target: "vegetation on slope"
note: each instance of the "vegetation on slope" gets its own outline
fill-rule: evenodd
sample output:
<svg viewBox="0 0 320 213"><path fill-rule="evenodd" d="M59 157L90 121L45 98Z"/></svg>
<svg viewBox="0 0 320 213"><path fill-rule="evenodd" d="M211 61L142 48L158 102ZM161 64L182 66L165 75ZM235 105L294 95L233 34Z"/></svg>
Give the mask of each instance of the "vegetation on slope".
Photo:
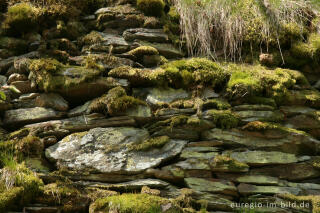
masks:
<svg viewBox="0 0 320 213"><path fill-rule="evenodd" d="M272 48L280 48L290 37L282 36L283 32L288 33L293 33L296 39L301 40L307 27L311 25L311 21L315 16L308 1L300 0L296 1L286 0L269 0L265 1L245 0L238 1L228 0L202 0L198 1L186 0L174 0L174 4L180 16L182 32L190 55L203 55L215 58L222 56L229 59L237 60L242 57L244 51L252 49L259 51L256 47L260 46L261 50L267 51Z"/></svg>

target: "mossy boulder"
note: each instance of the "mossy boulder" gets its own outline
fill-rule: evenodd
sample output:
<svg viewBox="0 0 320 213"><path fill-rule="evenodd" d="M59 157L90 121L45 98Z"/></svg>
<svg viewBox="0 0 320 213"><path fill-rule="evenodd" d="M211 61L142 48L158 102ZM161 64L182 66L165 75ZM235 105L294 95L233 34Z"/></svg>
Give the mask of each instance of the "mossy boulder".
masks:
<svg viewBox="0 0 320 213"><path fill-rule="evenodd" d="M8 33L14 35L22 35L27 32L33 31L36 29L37 25L36 21L37 15L38 12L36 7L33 6L29 3L20 3L12 6L8 8L7 16L3 24L4 30Z"/></svg>
<svg viewBox="0 0 320 213"><path fill-rule="evenodd" d="M38 85L39 90L46 92L52 92L59 93L67 99L76 100L87 100L101 95L110 89L117 86L127 86L126 82L118 80L111 78L105 78L100 76L101 71L78 66L74 66L64 65L54 59L40 59L32 61L29 67L31 72L29 78Z"/></svg>
<svg viewBox="0 0 320 213"><path fill-rule="evenodd" d="M205 112L204 113L204 118L205 118L214 122L213 123L217 125L217 127L224 129L228 129L237 127L240 121L238 116L234 113L229 110L217 110L213 109Z"/></svg>
<svg viewBox="0 0 320 213"><path fill-rule="evenodd" d="M163 11L165 4L163 0L137 0L137 7L147 15L150 16L160 16L162 15L164 11Z"/></svg>
<svg viewBox="0 0 320 213"><path fill-rule="evenodd" d="M121 194L123 195L111 196L106 198L102 198L98 199L90 205L89 213L106 212L114 211L125 212L134 212L138 213L153 212L163 212L161 207L170 204L173 206L164 212L171 213L177 213L183 211L171 201L168 199L152 195L144 194Z"/></svg>
<svg viewBox="0 0 320 213"><path fill-rule="evenodd" d="M319 61L320 53L320 38L319 34L315 33L312 33L305 42L302 41L294 43L288 53L285 54L284 57L286 63L285 66L287 66L293 69L298 69L304 72L309 73L319 73L320 69L320 59Z"/></svg>
<svg viewBox="0 0 320 213"><path fill-rule="evenodd" d="M235 99L255 97L255 96L262 97L266 97L273 98L278 103L284 103L286 95L288 94L290 89L293 89L294 86L309 87L309 83L303 74L297 71L279 68L272 70L259 66L235 65L229 64L227 68L229 70L232 72L230 79L227 84L227 91L231 99Z"/></svg>
<svg viewBox="0 0 320 213"><path fill-rule="evenodd" d="M147 104L143 101L127 95L125 90L121 87L116 87L110 90L109 90L108 94L102 96L102 97L94 99L90 104L89 107L89 111L94 112L109 114L113 116L120 115L124 115L129 114L134 116L135 112L134 114L133 110L141 108L140 111L143 110L141 107L145 107L148 108ZM148 117L151 113L149 108L149 110L145 109L150 112L143 113L143 111L141 115L145 114ZM140 115L139 110L138 110L136 115L139 116L139 113Z"/></svg>
<svg viewBox="0 0 320 213"><path fill-rule="evenodd" d="M136 60L144 65L144 66L149 67L157 66L160 62L160 56L158 51L154 47L148 46L140 46L128 52L128 54L129 54L136 58Z"/></svg>
<svg viewBox="0 0 320 213"><path fill-rule="evenodd" d="M165 64L159 68L151 70L141 69L137 69L129 67L120 67L109 72L109 76L128 79L133 85L138 86L154 85L163 86L170 86L176 88L189 88L200 84L219 88L224 86L230 76L229 71L225 69L219 64L204 58L193 58L191 59L186 59L174 61L169 63Z"/></svg>

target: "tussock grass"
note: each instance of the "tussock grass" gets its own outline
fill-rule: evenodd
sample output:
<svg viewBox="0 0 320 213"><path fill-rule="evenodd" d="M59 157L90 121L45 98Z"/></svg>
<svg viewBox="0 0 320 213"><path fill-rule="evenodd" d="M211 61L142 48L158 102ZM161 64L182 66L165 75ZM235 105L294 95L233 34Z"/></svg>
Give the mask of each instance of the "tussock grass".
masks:
<svg viewBox="0 0 320 213"><path fill-rule="evenodd" d="M208 56L215 59L220 56L224 56L227 59L231 59L235 61L241 59L243 46L247 44L252 47L264 47L268 50L269 45L273 45L279 49L281 54L281 45L279 39L281 32L284 31L286 26L293 25L295 30L302 36L304 27L315 17L312 11L311 1L305 0L195 0L172 0L180 16L180 24L183 38L186 42L187 49L190 56Z"/></svg>

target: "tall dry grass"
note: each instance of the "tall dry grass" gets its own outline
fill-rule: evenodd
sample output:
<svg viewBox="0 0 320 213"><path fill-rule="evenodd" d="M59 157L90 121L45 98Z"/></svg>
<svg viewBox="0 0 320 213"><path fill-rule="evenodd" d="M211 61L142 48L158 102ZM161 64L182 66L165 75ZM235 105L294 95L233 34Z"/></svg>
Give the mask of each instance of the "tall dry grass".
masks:
<svg viewBox="0 0 320 213"><path fill-rule="evenodd" d="M270 39L275 39L281 53L281 48L279 40L279 34L285 24L294 24L301 29L301 35L305 25L311 18L311 2L307 0L173 0L174 5L180 15L180 23L182 32L182 36L185 41L189 55L194 56L208 56L215 59L219 56L223 56L229 60L241 60L243 44L247 41L251 42L253 41L268 46Z"/></svg>

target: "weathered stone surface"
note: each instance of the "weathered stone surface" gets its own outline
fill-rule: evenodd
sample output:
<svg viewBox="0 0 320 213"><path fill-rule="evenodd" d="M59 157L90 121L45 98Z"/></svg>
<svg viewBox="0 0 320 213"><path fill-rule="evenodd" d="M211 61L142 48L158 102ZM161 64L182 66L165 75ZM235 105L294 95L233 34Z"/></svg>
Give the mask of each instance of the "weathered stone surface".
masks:
<svg viewBox="0 0 320 213"><path fill-rule="evenodd" d="M102 40L97 43L91 44L93 45L85 46L83 47L82 52L92 52L101 53L110 52L111 49L113 53L124 53L128 51L130 46L125 39L117 34L113 33L107 33L99 32L100 36L101 36ZM129 65L133 63L131 60L127 59L119 59L118 58L119 62L125 62L121 65ZM112 66L109 64L105 64L105 67L109 69L117 67L118 66ZM112 50L111 48L112 45Z"/></svg>
<svg viewBox="0 0 320 213"><path fill-rule="evenodd" d="M70 133L77 132L86 131L93 128L100 127L107 127L130 126L135 126L136 124L134 119L126 116L107 118L100 114L92 114L86 115L78 116L70 118L39 123L32 124L25 126L28 128L34 128L39 130L43 136L54 135L58 137L62 137Z"/></svg>
<svg viewBox="0 0 320 213"><path fill-rule="evenodd" d="M140 27L144 24L145 18L143 14L138 10L136 8L129 4L126 4L122 5L118 5L113 7L101 8L95 12L98 17L97 19L99 26L99 28L111 28L124 29Z"/></svg>
<svg viewBox="0 0 320 213"><path fill-rule="evenodd" d="M30 73L29 78L38 85L40 91L44 91L47 93L57 93L63 96L67 101L71 101L74 103L80 102L92 99L102 95L107 92L111 88L119 86L128 87L128 81L124 79L117 79L110 77L101 77L101 71L78 66L74 66L64 65L59 64L59 69L54 72L46 73L46 77L43 77L45 70L37 71L33 69ZM40 69L44 69L41 66Z"/></svg>
<svg viewBox="0 0 320 213"><path fill-rule="evenodd" d="M275 186L280 184L280 182L278 178L269 176L257 175L244 175L235 179L235 182L251 184L258 185L275 185Z"/></svg>
<svg viewBox="0 0 320 213"><path fill-rule="evenodd" d="M290 90L288 95L283 102L283 105L289 105L287 106L295 105L304 106L308 106L314 108L320 108L320 92L316 90Z"/></svg>
<svg viewBox="0 0 320 213"><path fill-rule="evenodd" d="M179 154L186 143L186 141L182 141L172 140L164 145L162 148L152 148L146 152L146 151L129 150L130 145L141 143L149 138L149 133L145 130L126 127L121 127L117 128L98 128L92 129L88 132L71 134L55 145L46 149L46 157L51 160L57 162L58 167L81 172L90 172L108 174L134 174L141 173L145 170L159 165L160 163L173 157Z"/></svg>
<svg viewBox="0 0 320 213"><path fill-rule="evenodd" d="M237 105L239 106L235 106L234 105L233 110L238 111L273 111L274 109L274 107L267 105Z"/></svg>
<svg viewBox="0 0 320 213"><path fill-rule="evenodd" d="M175 47L171 44L163 43L159 43L141 42L141 41L137 44L144 46L151 46L157 49L160 55L161 55L168 59L179 58L183 57L184 56L183 52Z"/></svg>
<svg viewBox="0 0 320 213"><path fill-rule="evenodd" d="M152 116L152 114L151 110L149 106L139 105L138 106L131 108L127 109L125 113L124 111L124 115L127 116L137 117L144 118L148 118Z"/></svg>
<svg viewBox="0 0 320 213"><path fill-rule="evenodd" d="M168 42L168 36L164 33L162 29L150 29L140 28L137 28L133 29L129 29L125 31L124 30L123 36L127 41L142 40L142 41L155 42L163 43Z"/></svg>
<svg viewBox="0 0 320 213"><path fill-rule="evenodd" d="M310 113L316 111L315 109L309 107L301 106L281 106L280 109L280 111L284 113L287 117L295 116L296 115Z"/></svg>
<svg viewBox="0 0 320 213"><path fill-rule="evenodd" d="M269 176L278 177L278 178L292 181L298 181L311 179L315 178L315 179L320 177L320 170L316 169L312 164L312 163L307 161L307 162L298 163L283 165L277 165L267 166L260 168L253 168L250 170L250 174L253 175L265 175Z"/></svg>
<svg viewBox="0 0 320 213"><path fill-rule="evenodd" d="M305 159L301 157L298 157L293 154L289 154L280 152L274 152L276 151L271 152L261 151L247 151L243 152L234 152L230 154L231 157L241 162L248 163L246 164L254 166L263 165L284 164L286 164L295 163ZM310 157L306 156L305 155L307 161L311 158Z"/></svg>
<svg viewBox="0 0 320 213"><path fill-rule="evenodd" d="M196 111L197 110L192 108L184 109L169 108L165 108L163 109L157 110L155 114L155 116L163 117L167 116L170 117L175 115L188 114L194 114Z"/></svg>
<svg viewBox="0 0 320 213"><path fill-rule="evenodd" d="M197 178L186 178L184 179L188 187L194 190L194 191L205 192L215 193L228 195L233 196L237 196L237 189L232 182L225 181L221 180L209 180Z"/></svg>
<svg viewBox="0 0 320 213"><path fill-rule="evenodd" d="M14 61L17 60L24 58L39 58L39 52L35 51L34 52L30 52L26 54L18 56L11 57L3 60L0 60L0 73L3 74L8 70L8 68L12 66L13 64L14 66Z"/></svg>
<svg viewBox="0 0 320 213"><path fill-rule="evenodd" d="M271 121L275 122L280 121L284 119L284 115L280 112L278 111L236 111L235 114L239 116L242 120L246 122L257 121Z"/></svg>
<svg viewBox="0 0 320 213"><path fill-rule="evenodd" d="M180 156L182 158L186 158L184 159L191 158L197 158L206 159L210 159L217 155L219 150L215 147L188 147L184 149L183 149Z"/></svg>
<svg viewBox="0 0 320 213"><path fill-rule="evenodd" d="M181 99L185 99L190 97L190 94L184 90L182 89L178 89L166 88L168 89L160 88L146 88L141 91L141 93L147 93L146 100L148 103L156 105L159 104L167 103L168 104L176 100Z"/></svg>
<svg viewBox="0 0 320 213"><path fill-rule="evenodd" d="M125 191L141 190L142 187L145 186L152 188L162 189L168 187L169 183L160 180L154 179L139 179L137 180L114 184L103 183L99 182L91 182L79 181L75 183L78 185L88 187L92 187L110 190Z"/></svg>
<svg viewBox="0 0 320 213"><path fill-rule="evenodd" d="M201 192L196 192L195 198L198 200L206 200L207 202L207 210L211 210L215 212L216 213L229 213L233 210L232 205L232 201L223 197L220 195L213 194L209 193ZM223 211L223 212L217 211L215 210L219 210ZM228 211L229 212L224 212L226 211Z"/></svg>
<svg viewBox="0 0 320 213"><path fill-rule="evenodd" d="M41 107L45 107L54 109L60 111L67 111L68 109L68 102L61 97L60 95L52 93L48 93L50 94L41 94L35 98L35 105Z"/></svg>
<svg viewBox="0 0 320 213"><path fill-rule="evenodd" d="M232 146L243 146L258 149L267 149L271 151L282 151L288 153L296 153L309 155L318 153L320 149L320 142L313 138L303 132L298 131L289 129L280 129L268 130L263 132L255 131L244 131L236 129L228 130L223 130L215 128L207 131L204 131L201 136L201 140L215 140L222 141L225 145Z"/></svg>
<svg viewBox="0 0 320 213"><path fill-rule="evenodd" d="M115 68L122 66L135 66L135 62L131 60L126 58L122 58L113 56L109 56L111 55L105 53L95 54L90 53L90 57L94 57L95 58L95 62L105 70L108 71ZM71 61L76 65L80 65L78 66L85 64L87 57L88 56L77 56L73 57L70 57L70 61ZM90 48L89 46L89 48L88 51Z"/></svg>
<svg viewBox="0 0 320 213"><path fill-rule="evenodd" d="M49 109L40 107L36 107L34 108L18 109L6 111L4 115L4 121L5 125L14 126L19 126L27 124L33 123L50 120L61 118L63 114L55 111L53 109Z"/></svg>
<svg viewBox="0 0 320 213"><path fill-rule="evenodd" d="M85 104L78 106L72 109L68 112L68 117L72 117L88 114L92 113L91 112L89 108L89 107L92 102L92 100L85 102Z"/></svg>
<svg viewBox="0 0 320 213"><path fill-rule="evenodd" d="M153 133L152 136L163 136L165 135L170 137L171 138L175 139L179 139L191 141L195 141L199 140L199 136L198 132L193 130L184 128L180 128L176 127L172 129L173 128L168 127L164 127L161 129Z"/></svg>
<svg viewBox="0 0 320 213"><path fill-rule="evenodd" d="M289 187L268 186L259 186L242 183L238 186L239 193L243 195L262 194L266 195L279 194L289 194L298 195L301 191L299 188Z"/></svg>

